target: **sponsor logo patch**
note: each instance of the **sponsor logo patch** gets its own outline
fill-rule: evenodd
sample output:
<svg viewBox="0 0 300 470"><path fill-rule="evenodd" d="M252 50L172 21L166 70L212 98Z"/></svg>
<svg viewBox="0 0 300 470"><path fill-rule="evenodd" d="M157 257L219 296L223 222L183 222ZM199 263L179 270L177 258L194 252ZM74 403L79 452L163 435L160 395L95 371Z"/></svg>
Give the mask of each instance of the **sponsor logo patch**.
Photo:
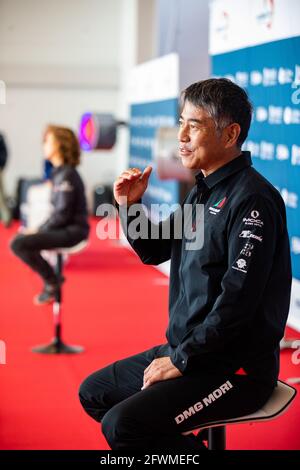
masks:
<svg viewBox="0 0 300 470"><path fill-rule="evenodd" d="M252 250L254 249L254 245L248 241L247 241L245 245L241 251L240 254L245 256L247 257L251 257L252 255Z"/></svg>
<svg viewBox="0 0 300 470"><path fill-rule="evenodd" d="M227 198L225 197L223 198L213 205L214 206L209 207L209 212L214 215L218 214L224 206L227 200Z"/></svg>
<svg viewBox="0 0 300 470"><path fill-rule="evenodd" d="M258 219L259 215L260 215L258 211L257 210L253 210L251 213L251 217L249 218L243 218L243 221L245 225L257 227L263 227L264 223L261 219Z"/></svg>
<svg viewBox="0 0 300 470"><path fill-rule="evenodd" d="M240 271L244 273L247 273L246 266L247 268L247 261L241 258L237 260L236 263L237 266L232 266L233 269Z"/></svg>
<svg viewBox="0 0 300 470"><path fill-rule="evenodd" d="M261 242L263 241L263 238L264 237L253 234L250 230L244 230L240 233L239 237L242 238L248 238L257 240Z"/></svg>
<svg viewBox="0 0 300 470"><path fill-rule="evenodd" d="M71 192L75 189L74 188L69 181L65 180L59 184L55 185L53 189L55 193L56 192L60 192L58 191L65 192Z"/></svg>

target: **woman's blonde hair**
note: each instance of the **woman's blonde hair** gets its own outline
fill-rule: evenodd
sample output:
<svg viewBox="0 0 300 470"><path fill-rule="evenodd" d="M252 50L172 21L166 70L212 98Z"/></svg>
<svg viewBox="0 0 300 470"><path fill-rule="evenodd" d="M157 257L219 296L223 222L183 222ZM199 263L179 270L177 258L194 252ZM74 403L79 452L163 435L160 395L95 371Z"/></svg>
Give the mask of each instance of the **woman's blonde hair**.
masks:
<svg viewBox="0 0 300 470"><path fill-rule="evenodd" d="M44 133L44 139L48 133L53 134L58 144L58 150L62 159L63 157L64 164L68 164L74 167L80 164L80 146L77 138L74 132L69 128L52 125L48 125Z"/></svg>

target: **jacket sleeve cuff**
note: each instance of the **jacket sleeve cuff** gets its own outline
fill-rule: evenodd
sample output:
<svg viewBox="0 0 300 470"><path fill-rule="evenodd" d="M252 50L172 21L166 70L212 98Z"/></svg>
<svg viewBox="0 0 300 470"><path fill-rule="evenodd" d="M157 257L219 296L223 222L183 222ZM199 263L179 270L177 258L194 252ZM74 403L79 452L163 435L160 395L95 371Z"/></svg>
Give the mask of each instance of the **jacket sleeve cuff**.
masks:
<svg viewBox="0 0 300 470"><path fill-rule="evenodd" d="M44 232L48 230L48 225L49 224L45 223L43 224L39 227L38 228L38 232Z"/></svg>
<svg viewBox="0 0 300 470"><path fill-rule="evenodd" d="M188 363L188 359L187 355L178 348L174 349L170 356L171 361L176 368L183 374L184 374L187 368Z"/></svg>

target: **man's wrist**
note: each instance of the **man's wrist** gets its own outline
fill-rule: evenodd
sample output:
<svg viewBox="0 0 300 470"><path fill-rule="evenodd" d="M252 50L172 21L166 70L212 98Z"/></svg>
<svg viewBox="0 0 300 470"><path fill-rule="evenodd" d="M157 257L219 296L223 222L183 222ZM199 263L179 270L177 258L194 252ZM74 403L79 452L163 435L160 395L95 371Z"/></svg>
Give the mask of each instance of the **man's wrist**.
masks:
<svg viewBox="0 0 300 470"><path fill-rule="evenodd" d="M136 204L140 204L142 203L142 199L140 198L139 200L132 202L128 204L129 203L124 203L122 204L118 203L116 199L115 200L115 205L118 211L120 208L120 210L125 208L127 209L133 205Z"/></svg>

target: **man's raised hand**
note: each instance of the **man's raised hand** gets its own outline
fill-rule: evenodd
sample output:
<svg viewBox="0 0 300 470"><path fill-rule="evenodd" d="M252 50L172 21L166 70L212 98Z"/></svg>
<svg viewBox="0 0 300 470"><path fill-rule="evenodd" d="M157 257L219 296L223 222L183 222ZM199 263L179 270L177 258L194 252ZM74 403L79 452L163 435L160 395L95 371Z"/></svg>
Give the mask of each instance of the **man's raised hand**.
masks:
<svg viewBox="0 0 300 470"><path fill-rule="evenodd" d="M137 168L131 168L123 172L116 180L114 184L114 197L119 205L130 205L135 203L140 200L146 189L148 185L148 181L152 170L152 166L147 166L143 172Z"/></svg>

